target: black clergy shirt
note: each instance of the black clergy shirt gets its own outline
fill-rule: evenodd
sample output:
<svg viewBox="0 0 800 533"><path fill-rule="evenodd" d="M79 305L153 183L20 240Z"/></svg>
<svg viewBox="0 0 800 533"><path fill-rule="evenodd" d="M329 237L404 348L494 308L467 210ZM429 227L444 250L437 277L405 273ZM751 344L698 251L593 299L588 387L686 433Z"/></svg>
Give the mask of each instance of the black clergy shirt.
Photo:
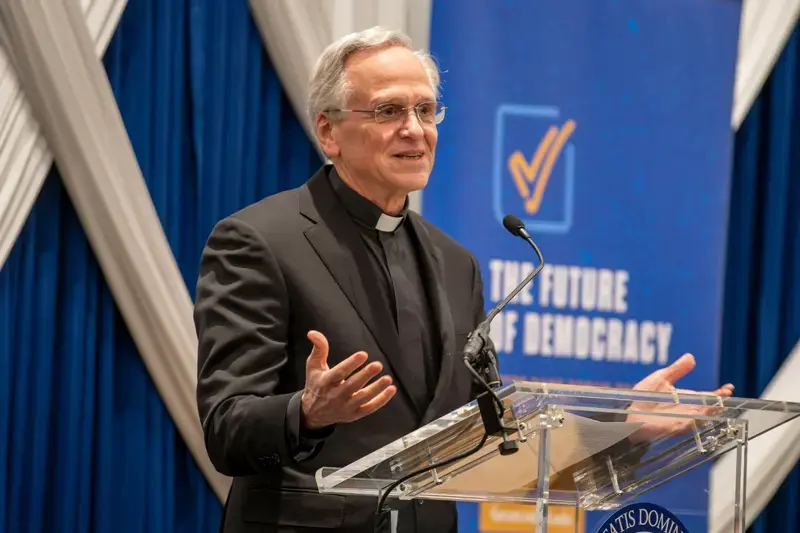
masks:
<svg viewBox="0 0 800 533"><path fill-rule="evenodd" d="M432 400L440 371L442 346L425 287L419 255L421 252L407 218L408 200L402 214L396 217L385 214L380 208L348 186L331 165L329 176L332 187L346 212L360 231L361 239L367 252L368 264L358 266L363 269L371 269L380 286L373 288L372 296L381 300L382 304L391 308L403 358L403 364L423 366L428 395L428 402ZM299 416L300 398L299 392L289 404L289 413L294 422L287 425L287 439L297 459L310 456L318 444L333 431L333 427L314 430L305 429L294 417Z"/></svg>
<svg viewBox="0 0 800 533"><path fill-rule="evenodd" d="M408 200L401 215L395 217L385 214L381 209L348 186L339 176L333 167L329 175L333 188L353 222L358 226L362 240L368 252L369 264L359 267L372 269L375 276L380 282L380 286L374 288L379 294L384 304L391 308L405 364L423 366L428 392L428 401L432 400L439 374L441 345L425 286L419 255L420 250L406 220Z"/></svg>

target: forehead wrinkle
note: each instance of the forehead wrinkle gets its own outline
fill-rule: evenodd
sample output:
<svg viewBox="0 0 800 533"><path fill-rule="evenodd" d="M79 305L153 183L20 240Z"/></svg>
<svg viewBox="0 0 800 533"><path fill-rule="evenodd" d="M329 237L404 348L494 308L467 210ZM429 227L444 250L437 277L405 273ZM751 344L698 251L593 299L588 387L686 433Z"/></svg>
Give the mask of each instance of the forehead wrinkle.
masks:
<svg viewBox="0 0 800 533"><path fill-rule="evenodd" d="M404 91L400 94L401 91L396 91L394 87L387 90L380 90L369 99L369 104L374 105L382 103L396 103L404 105L415 105L422 102L431 102L435 101L430 90L412 90L410 95Z"/></svg>
<svg viewBox="0 0 800 533"><path fill-rule="evenodd" d="M378 99L403 98L410 91L416 100L435 100L435 93L433 89L426 69L420 59L411 53L407 55L404 49L399 51L389 48L375 52L355 53L347 60L345 68L345 75L351 90L350 100L359 99L369 99L369 103L373 103Z"/></svg>

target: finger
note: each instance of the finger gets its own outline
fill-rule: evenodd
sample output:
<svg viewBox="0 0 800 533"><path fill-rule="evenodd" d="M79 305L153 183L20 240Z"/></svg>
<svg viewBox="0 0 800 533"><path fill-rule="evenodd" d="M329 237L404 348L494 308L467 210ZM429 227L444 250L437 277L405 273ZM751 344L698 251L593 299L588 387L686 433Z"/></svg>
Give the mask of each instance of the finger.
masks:
<svg viewBox="0 0 800 533"><path fill-rule="evenodd" d="M368 386L360 389L350 397L349 403L358 406L370 401L392 384L392 380L391 376L383 376Z"/></svg>
<svg viewBox="0 0 800 533"><path fill-rule="evenodd" d="M373 413L388 403L395 394L397 389L393 384L384 390L377 396L370 401L360 406L357 410L357 419Z"/></svg>
<svg viewBox="0 0 800 533"><path fill-rule="evenodd" d="M364 352L356 352L346 359L342 361L329 370L324 373L322 380L322 384L336 386L346 379L367 360L368 355Z"/></svg>
<svg viewBox="0 0 800 533"><path fill-rule="evenodd" d="M713 391L697 391L686 389L676 389L676 391L680 393L695 394L712 395L716 395L722 392L730 394L734 391L734 386L730 384L726 384Z"/></svg>
<svg viewBox="0 0 800 533"><path fill-rule="evenodd" d="M312 369L319 370L324 370L327 365L327 360L329 348L328 342L326 338L321 332L311 330L307 335L307 337L313 344L311 353L307 359L306 364L307 371Z"/></svg>
<svg viewBox="0 0 800 533"><path fill-rule="evenodd" d="M663 373L662 377L670 383L674 383L694 369L696 365L695 357L691 354L684 354L672 364L662 370Z"/></svg>
<svg viewBox="0 0 800 533"><path fill-rule="evenodd" d="M733 385L727 384L728 385L724 385L715 391L714 395L729 397L733 395L734 388Z"/></svg>
<svg viewBox="0 0 800 533"><path fill-rule="evenodd" d="M379 362L372 362L348 378L346 380L342 385L342 393L349 395L356 393L360 389L374 377L379 374L383 367L383 365Z"/></svg>
<svg viewBox="0 0 800 533"><path fill-rule="evenodd" d="M732 395L733 390L733 386L728 384L721 387L713 391L698 391L687 389L675 389L675 392L682 394L704 395L711 396L728 396Z"/></svg>

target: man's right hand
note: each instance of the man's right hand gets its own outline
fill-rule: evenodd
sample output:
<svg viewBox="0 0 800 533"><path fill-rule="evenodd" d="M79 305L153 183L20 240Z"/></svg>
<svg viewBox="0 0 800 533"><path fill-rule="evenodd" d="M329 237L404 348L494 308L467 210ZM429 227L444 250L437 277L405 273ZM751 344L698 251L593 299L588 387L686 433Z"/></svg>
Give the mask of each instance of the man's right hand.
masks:
<svg viewBox="0 0 800 533"><path fill-rule="evenodd" d="M309 331L308 338L314 346L306 362L306 384L302 394L301 405L305 427L313 430L339 423L355 421L376 411L385 405L397 393L390 376L384 376L370 384L364 386L383 369L380 362L372 362L354 374L352 373L367 361L367 353L358 351L332 368L328 367L327 360L329 349L327 339L318 331Z"/></svg>

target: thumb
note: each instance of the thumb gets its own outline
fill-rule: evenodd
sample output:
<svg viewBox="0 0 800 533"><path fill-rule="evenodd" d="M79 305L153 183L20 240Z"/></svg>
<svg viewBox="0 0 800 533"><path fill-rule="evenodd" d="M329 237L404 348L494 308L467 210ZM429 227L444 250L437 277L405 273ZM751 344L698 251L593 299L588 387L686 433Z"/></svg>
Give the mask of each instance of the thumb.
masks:
<svg viewBox="0 0 800 533"><path fill-rule="evenodd" d="M308 333L307 338L311 341L313 345L311 353L307 359L306 366L308 370L317 369L324 370L327 364L327 360L329 348L328 342L325 336L320 332L312 330Z"/></svg>
<svg viewBox="0 0 800 533"><path fill-rule="evenodd" d="M664 378L671 383L674 383L681 378L693 370L696 365L696 362L694 356L690 354L684 354L669 366L664 369Z"/></svg>

